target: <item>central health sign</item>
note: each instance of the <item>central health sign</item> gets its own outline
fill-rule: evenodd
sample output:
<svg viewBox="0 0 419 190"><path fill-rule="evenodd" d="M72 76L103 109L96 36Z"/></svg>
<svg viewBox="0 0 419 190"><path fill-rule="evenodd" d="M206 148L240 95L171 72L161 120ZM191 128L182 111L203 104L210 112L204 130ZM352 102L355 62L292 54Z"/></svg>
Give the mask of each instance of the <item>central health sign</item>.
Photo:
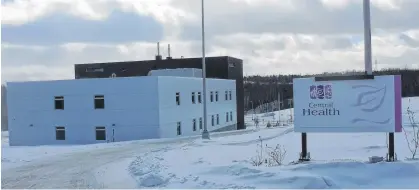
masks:
<svg viewBox="0 0 419 190"><path fill-rule="evenodd" d="M298 78L293 80L294 100L294 114L295 118L294 129L295 132L401 132L401 127L402 123L401 118L401 79L399 75L392 76L377 76L373 79L363 80L318 81L313 78Z"/></svg>

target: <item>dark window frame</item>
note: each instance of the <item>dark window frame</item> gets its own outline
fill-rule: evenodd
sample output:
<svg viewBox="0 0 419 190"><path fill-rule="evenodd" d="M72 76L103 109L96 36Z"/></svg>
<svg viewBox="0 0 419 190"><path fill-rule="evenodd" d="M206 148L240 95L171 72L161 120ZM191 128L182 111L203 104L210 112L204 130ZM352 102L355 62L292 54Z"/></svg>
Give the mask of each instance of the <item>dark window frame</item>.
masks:
<svg viewBox="0 0 419 190"><path fill-rule="evenodd" d="M54 109L57 110L64 110L65 106L64 96L55 96L54 99Z"/></svg>
<svg viewBox="0 0 419 190"><path fill-rule="evenodd" d="M58 140L62 141L66 140L66 132L65 127L61 126L56 126L55 128L56 136L56 140Z"/></svg>
<svg viewBox="0 0 419 190"><path fill-rule="evenodd" d="M105 100L104 95L95 95L94 98L94 109L105 109Z"/></svg>
<svg viewBox="0 0 419 190"><path fill-rule="evenodd" d="M193 131L196 131L197 130L196 123L196 119L193 119Z"/></svg>
<svg viewBox="0 0 419 190"><path fill-rule="evenodd" d="M178 136L182 135L181 124L181 122L177 122L177 136Z"/></svg>
<svg viewBox="0 0 419 190"><path fill-rule="evenodd" d="M106 131L106 127L102 126L98 126L96 127L95 128L95 137L96 141L105 141L107 140Z"/></svg>
<svg viewBox="0 0 419 190"><path fill-rule="evenodd" d="M229 114L230 113L226 112L226 122L229 122Z"/></svg>
<svg viewBox="0 0 419 190"><path fill-rule="evenodd" d="M198 92L198 103L202 103L202 99L201 92Z"/></svg>
<svg viewBox="0 0 419 190"><path fill-rule="evenodd" d="M176 105L180 105L180 92L176 92Z"/></svg>

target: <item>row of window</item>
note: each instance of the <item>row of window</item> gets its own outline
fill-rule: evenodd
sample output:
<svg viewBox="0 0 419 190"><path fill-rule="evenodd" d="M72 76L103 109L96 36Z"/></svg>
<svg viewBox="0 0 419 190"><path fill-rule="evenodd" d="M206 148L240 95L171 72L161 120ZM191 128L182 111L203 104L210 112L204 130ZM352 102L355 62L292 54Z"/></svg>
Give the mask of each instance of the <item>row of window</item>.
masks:
<svg viewBox="0 0 419 190"><path fill-rule="evenodd" d="M219 118L219 114L215 114L217 115L211 115L211 126L219 125L220 121ZM226 112L226 123L232 121L233 121L233 116L232 112ZM177 135L182 135L181 124L181 122L177 122ZM192 122L192 127L193 131L196 131L197 129L197 124L196 119L193 119ZM203 122L202 118L203 117L199 118L199 129L203 129Z"/></svg>
<svg viewBox="0 0 419 190"><path fill-rule="evenodd" d="M198 103L202 103L201 92L192 92L191 95L191 102L194 104ZM219 95L218 91L211 91L210 94L210 102L218 102L219 100ZM227 101L228 100L232 100L232 91L225 91L225 98L223 98ZM176 104L179 105L180 105L180 92L176 92ZM215 97L214 99L214 95L215 93ZM197 101L195 100L197 99ZM197 95L197 98L196 97Z"/></svg>
<svg viewBox="0 0 419 190"><path fill-rule="evenodd" d="M103 95L95 95L94 98L94 108L97 109L103 109L105 108L105 104L104 97ZM64 110L64 97L62 96L56 96L54 100L55 108L57 110Z"/></svg>
<svg viewBox="0 0 419 190"><path fill-rule="evenodd" d="M66 134L65 127L60 126L55 128L56 132L56 140L66 140ZM104 127L97 127L95 128L96 134L96 140L106 140L106 128Z"/></svg>
<svg viewBox="0 0 419 190"><path fill-rule="evenodd" d="M94 109L103 109L105 108L105 104L104 95L95 95L94 98ZM62 96L56 96L54 100L55 108L57 110L64 110L64 97ZM192 92L192 103L196 105L196 96L197 94L198 103L202 103L201 92ZM232 91L225 91L225 100L232 100ZM176 94L176 104L180 106L180 94L178 91ZM214 93L212 90L210 93L210 102L214 102ZM215 91L215 101L218 102L219 100L218 91Z"/></svg>

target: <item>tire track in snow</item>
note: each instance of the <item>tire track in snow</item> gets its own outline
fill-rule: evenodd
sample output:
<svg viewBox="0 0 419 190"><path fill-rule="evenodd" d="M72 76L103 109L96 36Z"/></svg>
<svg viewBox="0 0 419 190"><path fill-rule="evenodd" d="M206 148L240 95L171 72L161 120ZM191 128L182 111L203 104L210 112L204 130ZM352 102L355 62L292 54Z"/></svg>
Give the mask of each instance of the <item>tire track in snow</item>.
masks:
<svg viewBox="0 0 419 190"><path fill-rule="evenodd" d="M28 188L47 189L51 189L64 188L68 189L81 188L106 188L106 186L97 182L94 171L99 168L105 165L113 162L117 162L122 159L133 158L137 155L152 151L152 150L167 146L167 144L144 144L140 145L131 145L124 147L114 147L106 149L94 150L67 155L31 163L33 164L10 169L2 172L2 188L9 189L13 188L24 189ZM175 143L184 143L191 140L185 140Z"/></svg>
<svg viewBox="0 0 419 190"><path fill-rule="evenodd" d="M33 188L40 189L59 189L63 188L67 189L106 188L106 184L98 183L94 172L99 168L111 163L118 162L119 160L132 158L134 160L136 156L155 151L170 145L178 145L192 143L201 136L194 137L186 137L178 139L171 139L159 142L154 142L142 143L139 141L132 144L128 144L120 146L113 146L106 148L85 150L87 151L72 153L56 156L47 159L37 160L30 163L14 168L7 169L2 171L1 179L1 187L4 189L10 189L14 188L21 189ZM214 133L213 137L229 136L254 132L250 130L241 130L228 132Z"/></svg>

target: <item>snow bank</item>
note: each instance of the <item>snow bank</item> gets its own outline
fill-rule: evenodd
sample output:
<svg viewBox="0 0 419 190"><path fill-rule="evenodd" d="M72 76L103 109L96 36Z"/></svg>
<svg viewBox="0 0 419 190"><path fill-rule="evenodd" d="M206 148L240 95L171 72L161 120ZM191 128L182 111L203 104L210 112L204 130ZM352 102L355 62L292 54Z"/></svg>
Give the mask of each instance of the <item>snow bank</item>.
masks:
<svg viewBox="0 0 419 190"><path fill-rule="evenodd" d="M138 157L130 166L131 175L137 179L137 188L148 188L152 187L163 188L419 188L419 161L404 161L411 155L408 149L403 132L395 134L395 148L399 161L394 163L381 163L371 164L367 163L369 156L386 156L387 150L387 137L386 133L318 134L308 134L308 147L313 160L307 163L294 165L293 161L297 160L300 150L300 133L292 133L292 128L283 127L263 130L254 133L225 138L213 138L209 141L197 140L193 143L166 149ZM260 146L259 136L261 137L263 145L274 146L278 144L285 147L287 153L282 166L268 167L264 164L258 167L252 165L251 158L257 156L257 151ZM419 98L412 98L411 103L411 108L419 109ZM404 100L403 107L406 111L408 101ZM271 114L265 119L274 118ZM403 117L404 121L406 124L406 117ZM266 153L263 158L268 158ZM259 114L261 118L264 114Z"/></svg>

